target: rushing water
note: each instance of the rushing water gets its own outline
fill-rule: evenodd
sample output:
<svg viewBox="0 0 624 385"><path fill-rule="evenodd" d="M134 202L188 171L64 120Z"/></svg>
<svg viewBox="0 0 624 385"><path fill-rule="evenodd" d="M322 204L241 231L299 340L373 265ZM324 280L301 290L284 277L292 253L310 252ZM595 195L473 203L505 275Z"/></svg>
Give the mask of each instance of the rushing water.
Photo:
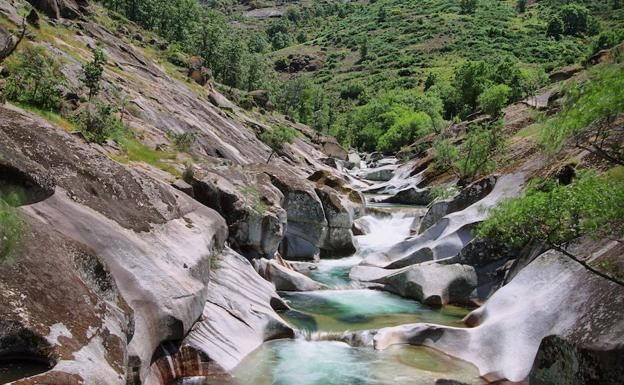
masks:
<svg viewBox="0 0 624 385"><path fill-rule="evenodd" d="M301 332L298 339L268 342L242 362L233 373L235 380L243 385L433 385L438 378L452 379L470 384L481 384L476 367L428 348L404 345L392 347L383 351L377 351L370 347L354 347L327 337L334 333L372 329L410 323L425 322L462 327L460 320L468 313L465 309L449 306L438 309L432 309L415 301L399 297L387 292L359 288L349 278L349 271L366 256L375 253L383 252L409 236L414 211L399 209L395 206L381 217L369 216L364 219L371 232L358 238L359 251L355 256L336 260L321 260L309 274L313 279L338 289L308 292L280 293L293 310L281 313L282 317ZM311 338L303 338L313 332Z"/></svg>
<svg viewBox="0 0 624 385"><path fill-rule="evenodd" d="M341 342L329 341L281 340L267 343L251 355L235 370L234 375L240 384L267 385L432 385L438 378L450 378L472 384L480 384L476 369L470 365L427 348L407 346L395 346L383 351L377 351L367 348L355 348Z"/></svg>

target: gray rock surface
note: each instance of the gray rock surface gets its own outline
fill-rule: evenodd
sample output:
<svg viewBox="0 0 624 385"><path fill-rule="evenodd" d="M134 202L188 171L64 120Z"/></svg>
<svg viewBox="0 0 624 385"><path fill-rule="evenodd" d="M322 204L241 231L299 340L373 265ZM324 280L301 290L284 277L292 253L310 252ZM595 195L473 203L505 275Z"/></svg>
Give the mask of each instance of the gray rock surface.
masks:
<svg viewBox="0 0 624 385"><path fill-rule="evenodd" d="M389 289L405 297L412 298L432 306L442 306L450 303L459 304L465 304L469 302L471 295L477 284L477 276L473 267L459 264L445 265L434 263L425 263L406 268L376 281L387 285Z"/></svg>
<svg viewBox="0 0 624 385"><path fill-rule="evenodd" d="M208 295L201 319L193 327L182 343L205 353L210 359L215 361L226 370L232 370L243 358L256 349L266 340L293 337L293 331L275 312L271 305L277 302L281 308L285 307L272 285L261 278L248 261L234 252L227 250L217 258L216 268L211 273L211 280L208 286Z"/></svg>
<svg viewBox="0 0 624 385"><path fill-rule="evenodd" d="M310 291L327 289L326 285L321 284L302 274L281 264L275 260L260 259L253 261L254 266L259 275L275 285L276 290L281 291Z"/></svg>
<svg viewBox="0 0 624 385"><path fill-rule="evenodd" d="M560 335L581 349L593 349L612 351L620 349L624 340L624 321L621 316L621 310L624 306L624 286L616 284L586 270L583 266L556 252L549 251L543 254L518 273L510 283L500 289L480 308L474 311L465 320L471 328L465 329L426 324L417 324L381 329L375 337L375 348L382 349L394 344L406 343L429 346L473 363L479 368L481 375L490 381L505 379L512 381L524 381L530 374L541 343L546 336Z"/></svg>
<svg viewBox="0 0 624 385"><path fill-rule="evenodd" d="M423 218L417 233L421 233L433 225L443 217L448 214L462 210L484 198L492 191L496 183L497 176L488 176L472 183L460 191L457 195L450 199L433 203Z"/></svg>

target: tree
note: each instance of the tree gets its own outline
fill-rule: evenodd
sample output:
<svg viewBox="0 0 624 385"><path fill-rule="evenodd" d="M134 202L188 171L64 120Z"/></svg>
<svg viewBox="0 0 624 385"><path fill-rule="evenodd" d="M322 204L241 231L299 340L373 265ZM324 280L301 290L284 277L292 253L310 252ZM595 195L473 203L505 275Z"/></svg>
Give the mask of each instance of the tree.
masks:
<svg viewBox="0 0 624 385"><path fill-rule="evenodd" d="M367 39L365 41L361 43L359 48L360 56L360 62L363 62L368 59L369 48Z"/></svg>
<svg viewBox="0 0 624 385"><path fill-rule="evenodd" d="M424 90L425 92L435 85L437 78L437 77L434 73L430 72L427 76L427 77L424 83Z"/></svg>
<svg viewBox="0 0 624 385"><path fill-rule="evenodd" d="M547 36L557 38L563 34L564 32L565 27L563 21L559 15L555 15L550 18L550 19L547 26Z"/></svg>
<svg viewBox="0 0 624 385"><path fill-rule="evenodd" d="M98 95L101 89L100 84L104 69L104 66L106 62L106 57L103 51L98 48L92 48L93 60L83 65L82 68L83 73L81 79L82 83L87 87L89 91L88 96L90 102L94 96Z"/></svg>
<svg viewBox="0 0 624 385"><path fill-rule="evenodd" d="M377 149L385 153L398 151L402 147L411 144L418 138L428 134L433 131L433 122L429 115L423 112L417 112L405 110L397 115L394 119L394 123L390 127L378 140Z"/></svg>
<svg viewBox="0 0 624 385"><path fill-rule="evenodd" d="M461 14L474 14L476 11L477 6L479 1L475 0L460 0L460 4Z"/></svg>
<svg viewBox="0 0 624 385"><path fill-rule="evenodd" d="M379 22L383 22L386 21L387 17L387 11L385 7L381 7L378 11L377 17L377 21Z"/></svg>
<svg viewBox="0 0 624 385"><path fill-rule="evenodd" d="M272 150L267 160L267 165L274 155L279 152L283 151L285 144L291 144L298 135L298 132L292 128L283 125L279 125L272 130L263 132L260 136L260 140L266 144Z"/></svg>
<svg viewBox="0 0 624 385"><path fill-rule="evenodd" d="M526 10L527 4L527 0L517 0L516 7L518 13L524 13Z"/></svg>
<svg viewBox="0 0 624 385"><path fill-rule="evenodd" d="M488 217L478 228L477 233L479 237L493 239L512 246L523 247L534 241L542 242L577 261L593 272L609 279L604 273L597 271L567 251L568 244L581 236L587 235L596 238L606 237L619 240L624 234L624 180L600 177L590 172L584 172L569 185L563 185L553 182L547 182L539 188L533 186L529 188L524 197L512 198L503 202L491 210Z"/></svg>
<svg viewBox="0 0 624 385"><path fill-rule="evenodd" d="M467 115L476 109L478 100L478 96L482 93L488 77L488 67L484 61L474 61L465 63L456 69L453 84L458 98L456 102L457 104L456 108L460 115Z"/></svg>
<svg viewBox="0 0 624 385"><path fill-rule="evenodd" d="M493 171L496 167L495 156L499 154L502 149L503 143L500 133L501 128L501 124L497 122L489 126L478 126L474 128L465 136L464 140L459 149L459 154L453 165L456 174L465 182L470 182L483 173L488 173Z"/></svg>
<svg viewBox="0 0 624 385"><path fill-rule="evenodd" d="M504 84L497 84L486 89L479 97L479 104L483 111L494 119L497 119L500 115L502 110L507 104L512 91L510 87Z"/></svg>
<svg viewBox="0 0 624 385"><path fill-rule="evenodd" d="M5 88L6 97L11 100L48 110L59 110L61 103L61 86L67 82L61 71L61 63L43 47L28 45L9 58L6 63L10 73Z"/></svg>
<svg viewBox="0 0 624 385"><path fill-rule="evenodd" d="M559 12L559 16L560 16L564 26L564 33L567 35L580 35L584 34L588 31L590 23L590 13L587 8L578 4L567 4L562 7Z"/></svg>

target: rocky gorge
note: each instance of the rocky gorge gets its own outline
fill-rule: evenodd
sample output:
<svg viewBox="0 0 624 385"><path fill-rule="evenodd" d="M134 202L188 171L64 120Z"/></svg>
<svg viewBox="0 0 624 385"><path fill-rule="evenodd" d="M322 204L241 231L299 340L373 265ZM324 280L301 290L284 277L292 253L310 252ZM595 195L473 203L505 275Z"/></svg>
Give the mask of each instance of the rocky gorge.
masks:
<svg viewBox="0 0 624 385"><path fill-rule="evenodd" d="M21 200L14 205L23 230L8 262L0 263L0 381L12 384L78 385L271 384L513 384L615 384L624 382L624 289L621 283L597 275L579 262L538 242L519 250L475 237L475 229L501 201L524 194L531 176L552 172L549 160L518 144L518 157L506 169L463 185L448 175L433 175L431 159L417 157L408 161L379 154L360 154L342 149L332 138L319 138L310 128L277 115L243 110L221 93L211 81L176 71L151 56L151 49L129 31L111 30L91 17L99 5L83 1L28 1L44 21L42 28L30 28L26 38L63 59L62 71L69 80L63 99L72 100L89 47L101 45L109 60L102 79L104 94L123 93L128 101L127 125L136 132L136 141L161 155L157 163L133 158L114 140L90 144L80 133L14 102L0 105L0 193L19 193ZM620 263L624 249L620 240L584 238L569 246L586 260ZM0 0L0 47L16 44L27 2ZM287 125L300 134L276 155L259 137L275 125ZM183 151L175 150L175 137L190 134L194 141ZM433 196L439 186L460 186L449 198ZM590 155L578 150L580 162Z"/></svg>

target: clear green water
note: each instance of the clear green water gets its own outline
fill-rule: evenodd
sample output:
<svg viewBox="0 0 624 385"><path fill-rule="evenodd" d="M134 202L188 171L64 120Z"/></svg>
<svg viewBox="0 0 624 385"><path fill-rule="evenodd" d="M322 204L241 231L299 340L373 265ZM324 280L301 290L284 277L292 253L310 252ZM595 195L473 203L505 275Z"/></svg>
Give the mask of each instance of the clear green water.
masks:
<svg viewBox="0 0 624 385"><path fill-rule="evenodd" d="M367 255L385 250L409 236L409 230L413 217L400 211L384 218L369 217L371 233L357 238L360 248L357 256L336 260L321 260L316 269L308 273L310 277L331 287L344 289L308 292L280 293L293 310L281 313L282 317L298 330L321 333L317 335L310 333L310 339L279 340L266 343L242 362L232 374L239 385L433 385L437 379L451 379L474 385L483 384L474 366L428 348L405 345L395 346L380 352L370 347L353 347L341 342L324 340L328 335L322 332L339 332L373 329L411 323L423 322L462 327L461 320L469 311L458 307L447 306L441 309L432 309L417 302L385 292L367 289L348 288L354 286L349 277L349 271Z"/></svg>
<svg viewBox="0 0 624 385"><path fill-rule="evenodd" d="M355 348L340 342L326 341L280 340L267 343L241 363L233 374L238 383L252 385L431 385L441 378L458 380L470 384L481 384L476 368L467 363L452 358L428 348L408 346L395 346L383 351L377 351L367 348Z"/></svg>
<svg viewBox="0 0 624 385"><path fill-rule="evenodd" d="M461 319L468 313L466 309L450 306L439 309L432 309L415 301L403 298L386 292L364 289L358 290L332 290L311 292L283 293L283 297L296 312L291 311L282 313L283 317L294 326L302 330L315 331L329 331L334 332L373 329L398 325L402 324L424 322L455 326L462 326Z"/></svg>

